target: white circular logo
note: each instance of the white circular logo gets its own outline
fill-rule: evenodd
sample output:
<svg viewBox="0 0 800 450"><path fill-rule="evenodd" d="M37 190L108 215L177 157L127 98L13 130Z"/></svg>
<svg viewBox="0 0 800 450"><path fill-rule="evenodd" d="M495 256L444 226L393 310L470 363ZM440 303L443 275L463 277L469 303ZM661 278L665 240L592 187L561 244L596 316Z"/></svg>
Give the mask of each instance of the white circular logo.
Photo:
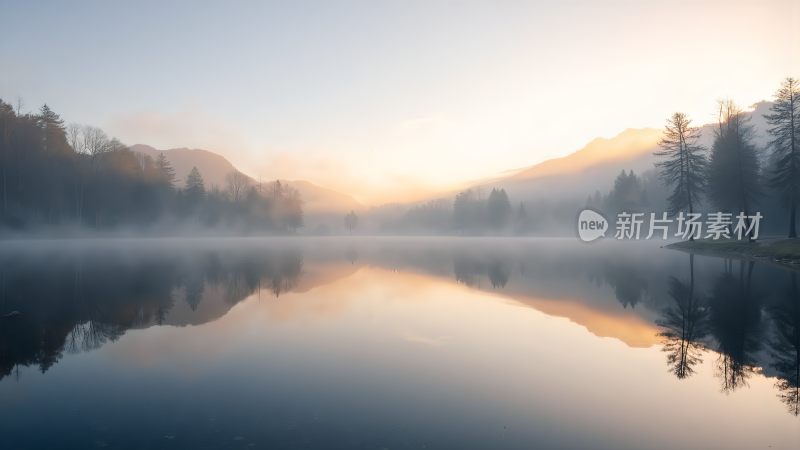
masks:
<svg viewBox="0 0 800 450"><path fill-rule="evenodd" d="M608 222L602 214L590 209L583 209L578 216L578 237L584 242L591 242L605 236L605 234L608 229Z"/></svg>

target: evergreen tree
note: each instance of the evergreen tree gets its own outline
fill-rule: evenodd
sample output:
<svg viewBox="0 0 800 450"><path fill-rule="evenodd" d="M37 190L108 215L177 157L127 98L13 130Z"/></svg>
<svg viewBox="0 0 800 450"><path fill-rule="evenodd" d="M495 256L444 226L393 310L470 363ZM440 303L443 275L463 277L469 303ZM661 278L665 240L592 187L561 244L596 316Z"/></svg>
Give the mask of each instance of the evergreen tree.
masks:
<svg viewBox="0 0 800 450"><path fill-rule="evenodd" d="M173 187L176 176L175 171L170 162L166 159L165 154L161 152L155 162L155 166L162 180L166 183L171 187ZM199 171L197 175L199 176ZM200 181L202 182L202 178Z"/></svg>
<svg viewBox="0 0 800 450"><path fill-rule="evenodd" d="M735 215L741 212L748 214L760 192L759 176L760 166L756 148L752 141L753 129L736 105L729 101L722 101L720 105L720 116L719 123L712 149L708 172L709 191L711 199L715 206L721 210Z"/></svg>
<svg viewBox="0 0 800 450"><path fill-rule="evenodd" d="M659 143L661 150L654 154L664 159L655 164L660 170L660 177L666 185L671 186L673 190L668 199L670 213L675 214L684 210L692 214L706 185L704 177L707 165L705 154L705 148L697 143L700 136L700 129L691 126L691 120L682 113L675 113L667 122L663 136Z"/></svg>
<svg viewBox="0 0 800 450"><path fill-rule="evenodd" d="M191 207L196 207L205 196L205 188L202 176L195 166L193 167L187 177L185 189L185 196L188 202Z"/></svg>
<svg viewBox="0 0 800 450"><path fill-rule="evenodd" d="M491 227L497 230L504 228L509 222L512 213L512 209L507 192L503 189L499 189L493 188L488 198L487 204L488 222Z"/></svg>
<svg viewBox="0 0 800 450"><path fill-rule="evenodd" d="M455 229L463 232L478 230L485 226L487 217L486 206L481 194L480 189L469 189L457 194L454 200L453 207L453 224Z"/></svg>
<svg viewBox="0 0 800 450"><path fill-rule="evenodd" d="M195 167L187 177L185 188L173 193L168 187L175 179L175 172L162 153L157 160L134 152L117 139L108 137L100 128L73 124L66 128L60 117L45 104L36 114L18 115L10 105L0 100L0 233L9 228L23 231L46 225L82 224L102 228L152 224L166 214L177 211L207 226L223 226L232 232L291 231L303 225L302 199L298 191L289 185L275 184L274 196L246 188L245 201L233 202L223 194L206 194L203 178Z"/></svg>
<svg viewBox="0 0 800 450"><path fill-rule="evenodd" d="M40 113L36 118L38 126L42 129L43 148L45 152L56 152L63 153L71 150L66 140L66 135L64 123L60 116L49 108L45 103L40 109Z"/></svg>
<svg viewBox="0 0 800 450"><path fill-rule="evenodd" d="M640 178L631 169L628 173L623 169L615 180L613 189L609 194L606 200L607 205L606 210L610 213L614 215L620 212L634 212L640 210L643 206L645 196Z"/></svg>
<svg viewBox="0 0 800 450"><path fill-rule="evenodd" d="M800 82L792 78L786 78L775 95L775 100L771 108L772 114L764 115L771 127L768 131L772 138L769 144L773 151L773 160L774 166L769 177L770 184L779 190L789 209L789 224L788 237L793 238L797 237L796 224L797 205L800 200Z"/></svg>

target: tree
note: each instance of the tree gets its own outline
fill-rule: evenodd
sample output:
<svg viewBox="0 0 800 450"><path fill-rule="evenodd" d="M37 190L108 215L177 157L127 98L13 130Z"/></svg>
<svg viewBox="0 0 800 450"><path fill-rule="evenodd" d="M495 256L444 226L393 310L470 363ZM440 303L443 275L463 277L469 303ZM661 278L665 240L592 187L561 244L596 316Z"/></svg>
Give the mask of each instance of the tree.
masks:
<svg viewBox="0 0 800 450"><path fill-rule="evenodd" d="M797 206L800 201L800 82L790 77L785 80L775 95L775 100L771 108L771 114L764 115L771 127L768 131L772 138L769 144L773 151L773 158L774 166L769 178L770 184L779 190L789 209L789 224L788 237L793 238L797 237L796 224Z"/></svg>
<svg viewBox="0 0 800 450"><path fill-rule="evenodd" d="M0 185L2 189L2 209L3 213L2 218L6 219L8 207L8 196L10 172L9 167L12 162L12 152L11 141L12 129L16 121L16 117L10 104L6 104L0 98L0 164L2 167L2 181Z"/></svg>
<svg viewBox="0 0 800 450"><path fill-rule="evenodd" d="M351 234L358 224L358 217L352 209L346 216L345 214L344 223L346 228Z"/></svg>
<svg viewBox="0 0 800 450"><path fill-rule="evenodd" d="M179 211L203 221L207 225L223 225L239 232L270 230L291 231L303 225L302 200L298 191L292 187L275 183L272 195L237 185L236 204L229 196L218 193L206 194L203 179L195 167L186 179L186 188L173 193L171 187L176 174L163 153L155 159L134 152L116 138L111 138L99 128L72 124L65 127L62 119L47 104L34 114L17 115L12 106L0 100L0 227L23 231L44 225L53 226L61 224L92 224L96 227L108 227L152 224L168 211Z"/></svg>
<svg viewBox="0 0 800 450"><path fill-rule="evenodd" d="M238 171L234 171L227 174L225 178L226 183L229 196L234 203L239 202L244 196L244 194L250 186L250 178Z"/></svg>
<svg viewBox="0 0 800 450"><path fill-rule="evenodd" d="M66 129L67 141L68 143L75 153L83 153L83 146L82 129L80 125L76 123L70 123Z"/></svg>
<svg viewBox="0 0 800 450"><path fill-rule="evenodd" d="M644 205L644 193L641 180L631 169L629 172L622 170L615 180L613 188L606 199L607 209L610 213L615 214L622 212L631 212L639 210Z"/></svg>
<svg viewBox="0 0 800 450"><path fill-rule="evenodd" d="M193 167L187 176L185 190L186 199L191 207L196 207L205 196L205 190L204 181L202 176L195 166Z"/></svg>
<svg viewBox="0 0 800 450"><path fill-rule="evenodd" d="M60 116L50 109L46 103L40 109L40 113L37 118L38 125L43 131L43 148L45 152L64 152L67 147L64 124Z"/></svg>
<svg viewBox="0 0 800 450"><path fill-rule="evenodd" d="M167 159L164 153L160 152L157 158L155 163L155 167L159 174L163 182L169 185L169 187L173 187L176 176L175 170Z"/></svg>
<svg viewBox="0 0 800 450"><path fill-rule="evenodd" d="M712 202L721 211L736 214L741 213L748 214L760 192L760 166L757 150L753 143L753 129L739 108L730 99L719 103L719 124L715 134L708 171L709 192Z"/></svg>
<svg viewBox="0 0 800 450"><path fill-rule="evenodd" d="M684 210L692 214L705 187L705 181L704 177L707 165L705 154L705 148L697 143L700 136L700 129L691 126L691 121L685 114L677 112L667 121L663 137L659 142L661 149L654 154L664 159L655 164L660 170L660 178L667 186L671 186L673 190L668 199L670 214L676 214Z"/></svg>
<svg viewBox="0 0 800 450"><path fill-rule="evenodd" d="M106 152L110 151L110 140L104 131L96 127L87 125L83 127L83 149L85 153L89 155L92 161L93 161L100 155Z"/></svg>
<svg viewBox="0 0 800 450"><path fill-rule="evenodd" d="M507 192L503 189L498 189L494 188L491 192L488 198L487 204L488 224L497 231L507 226L512 214L512 209Z"/></svg>
<svg viewBox="0 0 800 450"><path fill-rule="evenodd" d="M454 226L457 230L464 231L481 229L485 226L487 217L486 206L480 188L475 189L471 189L458 193L455 198L453 206L453 220Z"/></svg>

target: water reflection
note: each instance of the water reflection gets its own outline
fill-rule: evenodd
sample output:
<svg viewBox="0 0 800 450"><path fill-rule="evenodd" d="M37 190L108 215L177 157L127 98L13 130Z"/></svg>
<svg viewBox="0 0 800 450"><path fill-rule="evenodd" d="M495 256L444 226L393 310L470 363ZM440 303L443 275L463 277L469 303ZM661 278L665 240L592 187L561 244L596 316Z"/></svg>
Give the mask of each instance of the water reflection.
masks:
<svg viewBox="0 0 800 450"><path fill-rule="evenodd" d="M667 353L667 361L672 372L679 379L687 378L695 372L694 368L697 364L702 362L703 347L701 342L708 333L706 308L702 305L695 291L694 255L689 255L689 272L688 283L673 276L669 277L669 295L674 303L663 310L662 317L655 322L662 330L659 334L664 340L663 351Z"/></svg>
<svg viewBox="0 0 800 450"><path fill-rule="evenodd" d="M252 295L269 295L278 300L288 292L302 293L368 267L423 274L502 296L553 316L563 317L599 336L614 338L634 348L661 345L669 372L681 380L693 377L706 359L713 360L719 387L725 393L745 388L753 377L772 377L780 400L797 416L800 403L800 299L796 272L765 263L724 261L649 247L614 247L566 245L562 242L512 242L368 241L339 244L331 242L246 243L234 245L126 246L108 249L101 245L32 251L17 246L0 251L0 315L9 315L0 320L0 379L10 376L19 366L36 366L43 373L69 354L92 351L120 338L129 330L163 325L182 326L213 322L236 305ZM560 336L552 336L554 347L558 348Z"/></svg>
<svg viewBox="0 0 800 450"><path fill-rule="evenodd" d="M747 385L748 378L756 371L758 363L756 356L761 349L764 336L762 324L762 306L760 296L753 293L752 275L756 263L752 261L748 262L740 261L738 270L731 271L729 267L721 274L717 276L710 296L710 329L717 342L716 350L718 354L717 372L721 382L721 389L725 392L730 392Z"/></svg>
<svg viewBox="0 0 800 450"><path fill-rule="evenodd" d="M122 336L127 330L165 324L184 325L207 322L222 316L232 306L260 289L267 289L276 296L295 287L303 266L302 252L295 248L263 252L226 252L185 250L178 252L135 252L91 249L87 251L59 251L35 254L5 251L0 257L0 309L6 316L0 326L0 379L10 374L17 365L36 365L44 373L65 354L93 350ZM193 314L181 314L181 305L188 306Z"/></svg>
<svg viewBox="0 0 800 450"><path fill-rule="evenodd" d="M770 342L771 354L773 359L772 366L777 372L778 378L776 386L779 391L779 397L786 405L790 413L796 416L800 413L800 294L798 290L797 272L789 272L784 275L788 280L782 290L776 303L769 309L775 326L775 333Z"/></svg>

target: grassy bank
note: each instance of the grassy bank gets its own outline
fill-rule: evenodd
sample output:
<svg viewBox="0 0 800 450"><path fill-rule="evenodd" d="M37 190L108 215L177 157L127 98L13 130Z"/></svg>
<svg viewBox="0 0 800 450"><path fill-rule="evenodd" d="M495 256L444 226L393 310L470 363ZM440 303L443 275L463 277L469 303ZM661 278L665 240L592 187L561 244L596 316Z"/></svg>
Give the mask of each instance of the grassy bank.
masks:
<svg viewBox="0 0 800 450"><path fill-rule="evenodd" d="M764 239L756 242L750 242L734 240L707 240L685 241L670 244L665 247L702 254L741 259L766 259L778 263L797 267L800 263L800 239Z"/></svg>

